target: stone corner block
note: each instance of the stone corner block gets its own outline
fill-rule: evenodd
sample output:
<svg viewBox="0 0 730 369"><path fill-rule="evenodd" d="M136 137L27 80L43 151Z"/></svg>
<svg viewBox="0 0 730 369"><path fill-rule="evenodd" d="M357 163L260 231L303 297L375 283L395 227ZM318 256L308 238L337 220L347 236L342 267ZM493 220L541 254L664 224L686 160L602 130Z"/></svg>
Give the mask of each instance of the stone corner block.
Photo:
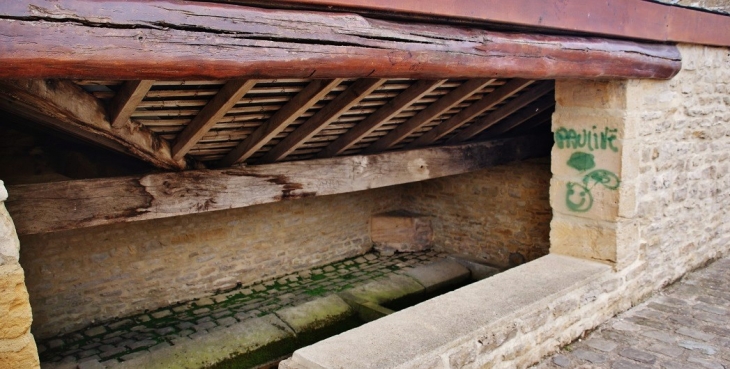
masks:
<svg viewBox="0 0 730 369"><path fill-rule="evenodd" d="M433 232L430 219L428 216L400 210L384 213L376 214L371 217L371 238L374 244L374 248L381 253L390 254L396 251L401 252L412 252L423 251L429 249L433 241Z"/></svg>

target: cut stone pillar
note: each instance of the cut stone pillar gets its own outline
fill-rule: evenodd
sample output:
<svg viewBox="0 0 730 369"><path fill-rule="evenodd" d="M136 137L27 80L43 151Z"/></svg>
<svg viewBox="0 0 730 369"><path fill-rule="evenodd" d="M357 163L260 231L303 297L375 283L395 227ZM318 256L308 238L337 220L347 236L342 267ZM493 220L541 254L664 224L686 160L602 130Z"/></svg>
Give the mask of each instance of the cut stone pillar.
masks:
<svg viewBox="0 0 730 369"><path fill-rule="evenodd" d="M32 319L29 298L24 281L24 273L19 263L19 241L12 221L3 204L8 195L1 180L0 183L0 368L17 369L39 368L39 361L36 345L30 330Z"/></svg>
<svg viewBox="0 0 730 369"><path fill-rule="evenodd" d="M552 152L552 174L550 198L554 216L551 225L551 252L611 263L619 269L636 259L638 244L638 230L633 219L635 215L635 184L639 159L636 141L636 125L629 111L629 81L598 81L574 80L556 82L556 110L553 116L553 130L555 141Z"/></svg>
<svg viewBox="0 0 730 369"><path fill-rule="evenodd" d="M430 220L427 216L400 210L373 215L371 218L371 238L374 244L374 248L379 252L388 255L397 252L414 252L426 250L430 248L433 240L433 233Z"/></svg>

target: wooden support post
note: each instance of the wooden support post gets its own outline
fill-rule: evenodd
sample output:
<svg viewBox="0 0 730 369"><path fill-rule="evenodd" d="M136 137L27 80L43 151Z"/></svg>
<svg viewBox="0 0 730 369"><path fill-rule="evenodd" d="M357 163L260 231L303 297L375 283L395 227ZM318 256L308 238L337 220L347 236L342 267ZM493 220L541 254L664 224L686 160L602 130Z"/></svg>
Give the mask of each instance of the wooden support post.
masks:
<svg viewBox="0 0 730 369"><path fill-rule="evenodd" d="M321 157L330 157L338 155L345 151L397 115L405 109L447 81L444 79L440 80L419 80L407 89L391 100L347 132L335 140L316 156Z"/></svg>
<svg viewBox="0 0 730 369"><path fill-rule="evenodd" d="M469 172L516 160L548 155L552 143L549 135L544 137L530 136L486 142L385 153L369 156L352 156L215 170L200 170L152 174L141 177L128 177L10 186L7 207L14 220L19 233L28 234L56 231L99 225L168 217L249 206L286 200L351 192L412 182Z"/></svg>
<svg viewBox="0 0 730 369"><path fill-rule="evenodd" d="M545 81L537 84L532 88L491 113L479 121L467 127L463 130L459 132L446 141L447 144L453 144L462 142L467 140L478 134L526 105L548 93L554 89L554 81Z"/></svg>
<svg viewBox="0 0 730 369"><path fill-rule="evenodd" d="M529 85L534 81L521 79L513 79L501 87L491 93L486 95L481 99L430 130L406 146L406 149L429 145L433 143L469 121L495 106Z"/></svg>
<svg viewBox="0 0 730 369"><path fill-rule="evenodd" d="M152 86L155 82L152 80L137 80L124 82L110 103L108 110L109 114L109 118L113 127L118 128L124 125L131 116Z"/></svg>
<svg viewBox="0 0 730 369"><path fill-rule="evenodd" d="M73 82L62 80L0 80L0 108L18 116L38 122L69 133L115 151L119 151L150 163L158 168L178 170L186 167L185 161L172 159L169 144L144 127L127 119L120 127L113 127L101 102Z"/></svg>
<svg viewBox="0 0 730 369"><path fill-rule="evenodd" d="M247 159L282 131L302 114L313 106L343 81L343 79L332 79L330 80L315 80L311 82L301 91L276 112L267 122L257 128L251 135L247 137L222 159L220 165L224 167L230 166L238 162L242 162Z"/></svg>
<svg viewBox="0 0 730 369"><path fill-rule="evenodd" d="M495 81L495 79L474 79L467 81L432 104L407 121L397 127L365 149L363 153L372 153L386 150L399 142L411 134L442 114Z"/></svg>
<svg viewBox="0 0 730 369"><path fill-rule="evenodd" d="M386 79L360 79L355 82L346 90L339 95L276 145L261 158L260 163L268 163L281 160L291 153L295 151L298 147L311 138L342 114L386 82Z"/></svg>
<svg viewBox="0 0 730 369"><path fill-rule="evenodd" d="M579 78L672 78L680 69L680 55L676 46L587 37L493 32L480 29L445 25L404 23L364 18L354 14L254 8L230 3L166 0L163 7L156 1L136 0L24 0L4 1L0 11L0 78L169 79L312 78L337 78L344 77L444 79L449 78L515 78L538 79Z"/></svg>
<svg viewBox="0 0 730 369"><path fill-rule="evenodd" d="M221 89L192 120L178 136L172 150L174 159L178 160L184 157L196 143L247 93L256 84L256 80L233 80L226 83Z"/></svg>

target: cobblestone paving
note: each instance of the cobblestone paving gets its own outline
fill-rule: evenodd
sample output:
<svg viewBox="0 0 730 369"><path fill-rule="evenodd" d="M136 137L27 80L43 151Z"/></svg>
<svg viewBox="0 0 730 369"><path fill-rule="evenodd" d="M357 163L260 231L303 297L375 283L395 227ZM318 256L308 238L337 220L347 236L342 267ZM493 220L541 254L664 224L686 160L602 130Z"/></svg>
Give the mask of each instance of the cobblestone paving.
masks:
<svg viewBox="0 0 730 369"><path fill-rule="evenodd" d="M430 263L442 259L447 255L434 252L422 252L389 256L382 256L372 253L309 270L266 281L212 296L93 326L59 337L37 342L42 363L79 363L99 361L106 365L135 358L155 350L173 345L179 340L201 336L227 327L244 320L269 314L287 306L292 306L323 296L342 291L370 280L379 278L391 273L402 273L413 267Z"/></svg>
<svg viewBox="0 0 730 369"><path fill-rule="evenodd" d="M674 369L730 369L730 257L717 261L704 269L694 272L647 301L610 320L591 333L587 338L568 345L559 353L536 365L533 369L564 368L587 368L636 369L651 368Z"/></svg>

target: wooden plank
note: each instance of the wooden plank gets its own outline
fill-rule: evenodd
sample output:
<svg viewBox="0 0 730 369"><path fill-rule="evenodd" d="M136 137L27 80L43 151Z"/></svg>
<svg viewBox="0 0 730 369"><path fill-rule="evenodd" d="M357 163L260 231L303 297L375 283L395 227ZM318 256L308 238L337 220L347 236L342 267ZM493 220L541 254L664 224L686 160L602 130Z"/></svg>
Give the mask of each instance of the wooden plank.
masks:
<svg viewBox="0 0 730 369"><path fill-rule="evenodd" d="M352 156L225 169L159 173L138 177L110 178L27 185L8 186L9 196L6 205L20 234L43 233L85 227L214 211L309 197L345 193L418 181L469 172L512 161L550 154L551 141L548 135L543 137L526 137L445 147L429 148L365 156Z"/></svg>
<svg viewBox="0 0 730 369"><path fill-rule="evenodd" d="M300 92L289 101L280 109L265 123L259 127L248 137L229 153L225 157L220 163L221 166L230 166L238 162L243 162L280 133L290 124L318 102L342 82L344 79L332 79L330 80L315 80L311 82Z"/></svg>
<svg viewBox="0 0 730 369"><path fill-rule="evenodd" d="M152 79L315 78L338 78L343 77L444 79L449 78L488 78L492 77L538 79L579 78L672 78L680 69L680 55L675 45L651 44L600 38L496 32L479 29L433 24L408 24L364 18L353 14L264 9L221 3L167 0L162 7L156 1L134 0L22 0L4 2L0 10L0 78Z"/></svg>
<svg viewBox="0 0 730 369"><path fill-rule="evenodd" d="M404 123L398 126L364 150L364 153L372 153L386 150L395 145L410 135L442 114L495 81L494 79L473 79L467 81L421 111L416 115Z"/></svg>
<svg viewBox="0 0 730 369"><path fill-rule="evenodd" d="M429 145L433 143L460 127L467 122L475 118L531 84L533 80L513 79L506 84L494 91L486 95L481 99L462 110L447 120L436 126L406 146L406 149Z"/></svg>
<svg viewBox="0 0 730 369"><path fill-rule="evenodd" d="M177 160L182 159L193 146L251 89L255 86L257 80L231 80L224 85L220 90L192 120L178 136L172 150L173 158Z"/></svg>
<svg viewBox="0 0 730 369"><path fill-rule="evenodd" d="M340 154L348 149L365 137L410 106L421 98L440 86L448 80L443 79L441 80L420 80L418 81L363 120L345 134L341 136L334 141L321 152L317 156L321 158L335 156Z"/></svg>
<svg viewBox="0 0 730 369"><path fill-rule="evenodd" d="M120 127L113 127L101 102L71 81L59 80L0 80L0 105L2 109L22 117L33 120L80 137L111 149L116 150L148 162L159 168L177 170L186 168L185 161L173 160L168 142L161 139L147 128L129 120Z"/></svg>
<svg viewBox="0 0 730 369"><path fill-rule="evenodd" d="M467 140L478 134L526 105L548 93L554 89L554 81L544 81L535 85L530 89L491 113L479 121L467 127L463 130L459 132L446 141L447 144L456 144Z"/></svg>
<svg viewBox="0 0 730 369"><path fill-rule="evenodd" d="M485 130L480 134L480 138L487 139L496 137L515 128L536 116L552 108L556 104L553 98L549 99L545 98L534 104L529 105L515 114L513 114L502 120Z"/></svg>
<svg viewBox="0 0 730 369"><path fill-rule="evenodd" d="M387 81L386 79L376 79L364 78L358 80L310 118L275 146L262 157L258 162L265 163L269 163L281 160L294 151L301 145L311 138L330 123L334 121L342 114L360 101Z"/></svg>
<svg viewBox="0 0 730 369"><path fill-rule="evenodd" d="M110 104L108 110L109 114L109 118L113 127L120 127L125 124L142 101L147 93L154 83L154 80L135 80L125 82L117 92Z"/></svg>
<svg viewBox="0 0 730 369"><path fill-rule="evenodd" d="M730 17L723 15L650 1L622 0L583 0L579 1L547 0L514 0L507 2L500 0L465 0L431 1L425 7L422 0L277 0L281 3L317 4L330 9L358 9L362 11L407 19L434 18L441 22L448 22L449 18L459 22L496 23L521 27L528 27L537 31L545 29L596 34L624 38L635 38L663 42L674 42L695 43L719 46L730 46L730 33L715 30L730 29ZM251 0L244 1L251 4Z"/></svg>

